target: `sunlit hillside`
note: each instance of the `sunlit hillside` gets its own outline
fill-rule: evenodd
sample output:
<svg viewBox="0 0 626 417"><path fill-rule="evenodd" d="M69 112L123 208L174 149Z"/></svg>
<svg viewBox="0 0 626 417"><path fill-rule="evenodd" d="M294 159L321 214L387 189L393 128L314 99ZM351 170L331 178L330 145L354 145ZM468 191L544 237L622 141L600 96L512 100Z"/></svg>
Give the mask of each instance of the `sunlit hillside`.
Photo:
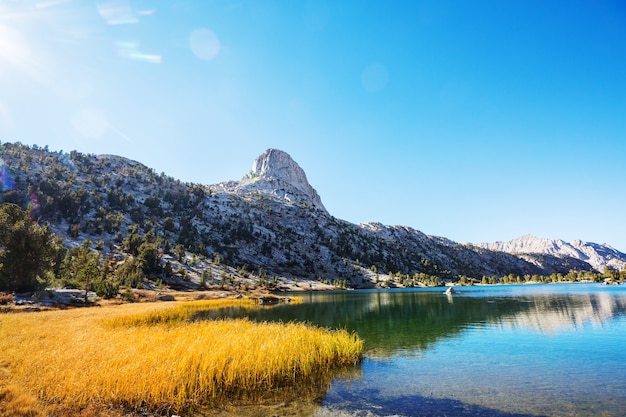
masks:
<svg viewBox="0 0 626 417"><path fill-rule="evenodd" d="M370 223L357 225L335 218L324 209L314 189L308 184L304 173L286 153L278 151L262 154L241 182L233 181L212 185L183 183L136 162L117 156L68 153L4 142L0 147L2 158L2 191L0 201L14 203L27 210L40 223L49 222L51 230L64 239L64 246L83 246L99 254L100 269L108 259L111 271L121 285L142 286L144 278L183 288L203 286L256 287L314 289L319 283L341 287L355 287L435 285L465 277L479 280L484 276L565 274L571 269L586 271L592 268L585 262L574 258L542 254L521 256L479 248L424 234L411 228ZM266 155L281 155L273 160ZM123 262L124 268L116 270Z"/></svg>

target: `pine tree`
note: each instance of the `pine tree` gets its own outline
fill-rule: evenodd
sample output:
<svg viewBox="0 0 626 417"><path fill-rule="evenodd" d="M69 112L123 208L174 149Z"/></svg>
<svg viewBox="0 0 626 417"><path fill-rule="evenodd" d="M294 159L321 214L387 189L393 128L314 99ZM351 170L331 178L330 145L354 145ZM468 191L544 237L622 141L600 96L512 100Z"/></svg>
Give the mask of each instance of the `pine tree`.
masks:
<svg viewBox="0 0 626 417"><path fill-rule="evenodd" d="M46 276L52 265L53 252L51 243L53 236L47 224L41 227L31 219L30 214L14 204L7 203L0 206L0 290L20 292L34 291L45 286Z"/></svg>

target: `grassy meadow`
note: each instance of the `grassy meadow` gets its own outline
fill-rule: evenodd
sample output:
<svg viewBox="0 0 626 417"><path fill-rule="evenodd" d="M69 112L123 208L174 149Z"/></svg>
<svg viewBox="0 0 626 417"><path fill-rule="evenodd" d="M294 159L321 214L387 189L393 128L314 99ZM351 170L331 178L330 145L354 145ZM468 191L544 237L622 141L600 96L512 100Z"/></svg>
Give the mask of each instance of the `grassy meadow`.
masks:
<svg viewBox="0 0 626 417"><path fill-rule="evenodd" d="M246 300L211 300L173 303L147 303L30 313L0 313L0 416L39 416L43 409L49 415L55 415L54 410L81 410L95 407L101 409L149 410L153 412L185 414L199 407L217 407L228 403L262 401L284 390L325 388L335 371L352 366L360 361L363 345L358 336L344 331L327 330L296 323L258 323L246 320L225 319L206 321L192 321L193 314L200 310L253 302Z"/></svg>

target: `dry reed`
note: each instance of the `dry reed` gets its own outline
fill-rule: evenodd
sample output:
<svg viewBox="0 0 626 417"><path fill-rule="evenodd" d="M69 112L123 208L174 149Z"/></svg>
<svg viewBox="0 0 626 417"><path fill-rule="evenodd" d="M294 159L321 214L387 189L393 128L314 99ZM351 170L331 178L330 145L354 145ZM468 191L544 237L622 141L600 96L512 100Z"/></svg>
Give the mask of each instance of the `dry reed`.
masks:
<svg viewBox="0 0 626 417"><path fill-rule="evenodd" d="M168 304L136 304L111 307L32 313L6 314L0 316L0 359L7 365L4 378L0 378L0 387L19 386L26 396L36 394L43 403L75 408L97 405L104 407L146 408L155 411L186 412L200 405L216 406L228 401L259 398L268 392L287 387L317 384L339 367L352 366L360 360L363 342L355 335L342 331L333 331L299 324L257 323L245 320L188 321L198 310L247 303L243 301L208 301Z"/></svg>

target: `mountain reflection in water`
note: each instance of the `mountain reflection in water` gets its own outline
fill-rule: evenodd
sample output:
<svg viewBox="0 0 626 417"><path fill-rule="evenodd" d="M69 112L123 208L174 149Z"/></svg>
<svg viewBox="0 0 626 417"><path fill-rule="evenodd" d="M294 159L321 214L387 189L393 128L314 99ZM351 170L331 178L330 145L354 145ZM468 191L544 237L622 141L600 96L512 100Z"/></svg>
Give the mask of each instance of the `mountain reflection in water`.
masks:
<svg viewBox="0 0 626 417"><path fill-rule="evenodd" d="M292 415L331 416L463 416L467 415L486 416L622 416L626 406L626 364L621 355L626 339L626 286L604 286L597 284L540 284L470 287L462 287L452 296L444 295L443 288L425 289L352 291L296 294L304 298L304 303L269 307L233 308L202 313L198 318L241 317L262 321L297 321L330 328L340 328L355 332L365 340L365 357L357 377L334 379L316 407ZM259 409L252 407L255 416L264 415ZM278 412L266 415L287 415Z"/></svg>
<svg viewBox="0 0 626 417"><path fill-rule="evenodd" d="M526 285L462 287L452 296L445 295L442 288L399 290L370 290L296 294L305 299L302 304L246 307L237 307L200 313L198 317L211 318L227 317L238 318L244 317L260 321L294 321L310 323L322 327L347 329L355 332L366 341L366 351L368 356L384 356L396 354L418 354L444 338L453 338L469 327L491 325L514 328L525 328L548 334L573 329L588 324L599 326L616 316L626 314L626 295L620 298L615 296L614 291L588 293L583 291L557 291L573 285L549 284L545 285ZM581 289L588 284L575 284ZM593 288L599 288L599 284L593 284Z"/></svg>
<svg viewBox="0 0 626 417"><path fill-rule="evenodd" d="M502 317L498 323L504 326L509 326L513 328L522 328L533 329L546 334L553 334L565 331L572 331L586 325L601 327L608 321L619 315L624 315L626 308L626 299L617 299L609 293L563 295L557 299L546 295L531 297L528 310L509 317Z"/></svg>

